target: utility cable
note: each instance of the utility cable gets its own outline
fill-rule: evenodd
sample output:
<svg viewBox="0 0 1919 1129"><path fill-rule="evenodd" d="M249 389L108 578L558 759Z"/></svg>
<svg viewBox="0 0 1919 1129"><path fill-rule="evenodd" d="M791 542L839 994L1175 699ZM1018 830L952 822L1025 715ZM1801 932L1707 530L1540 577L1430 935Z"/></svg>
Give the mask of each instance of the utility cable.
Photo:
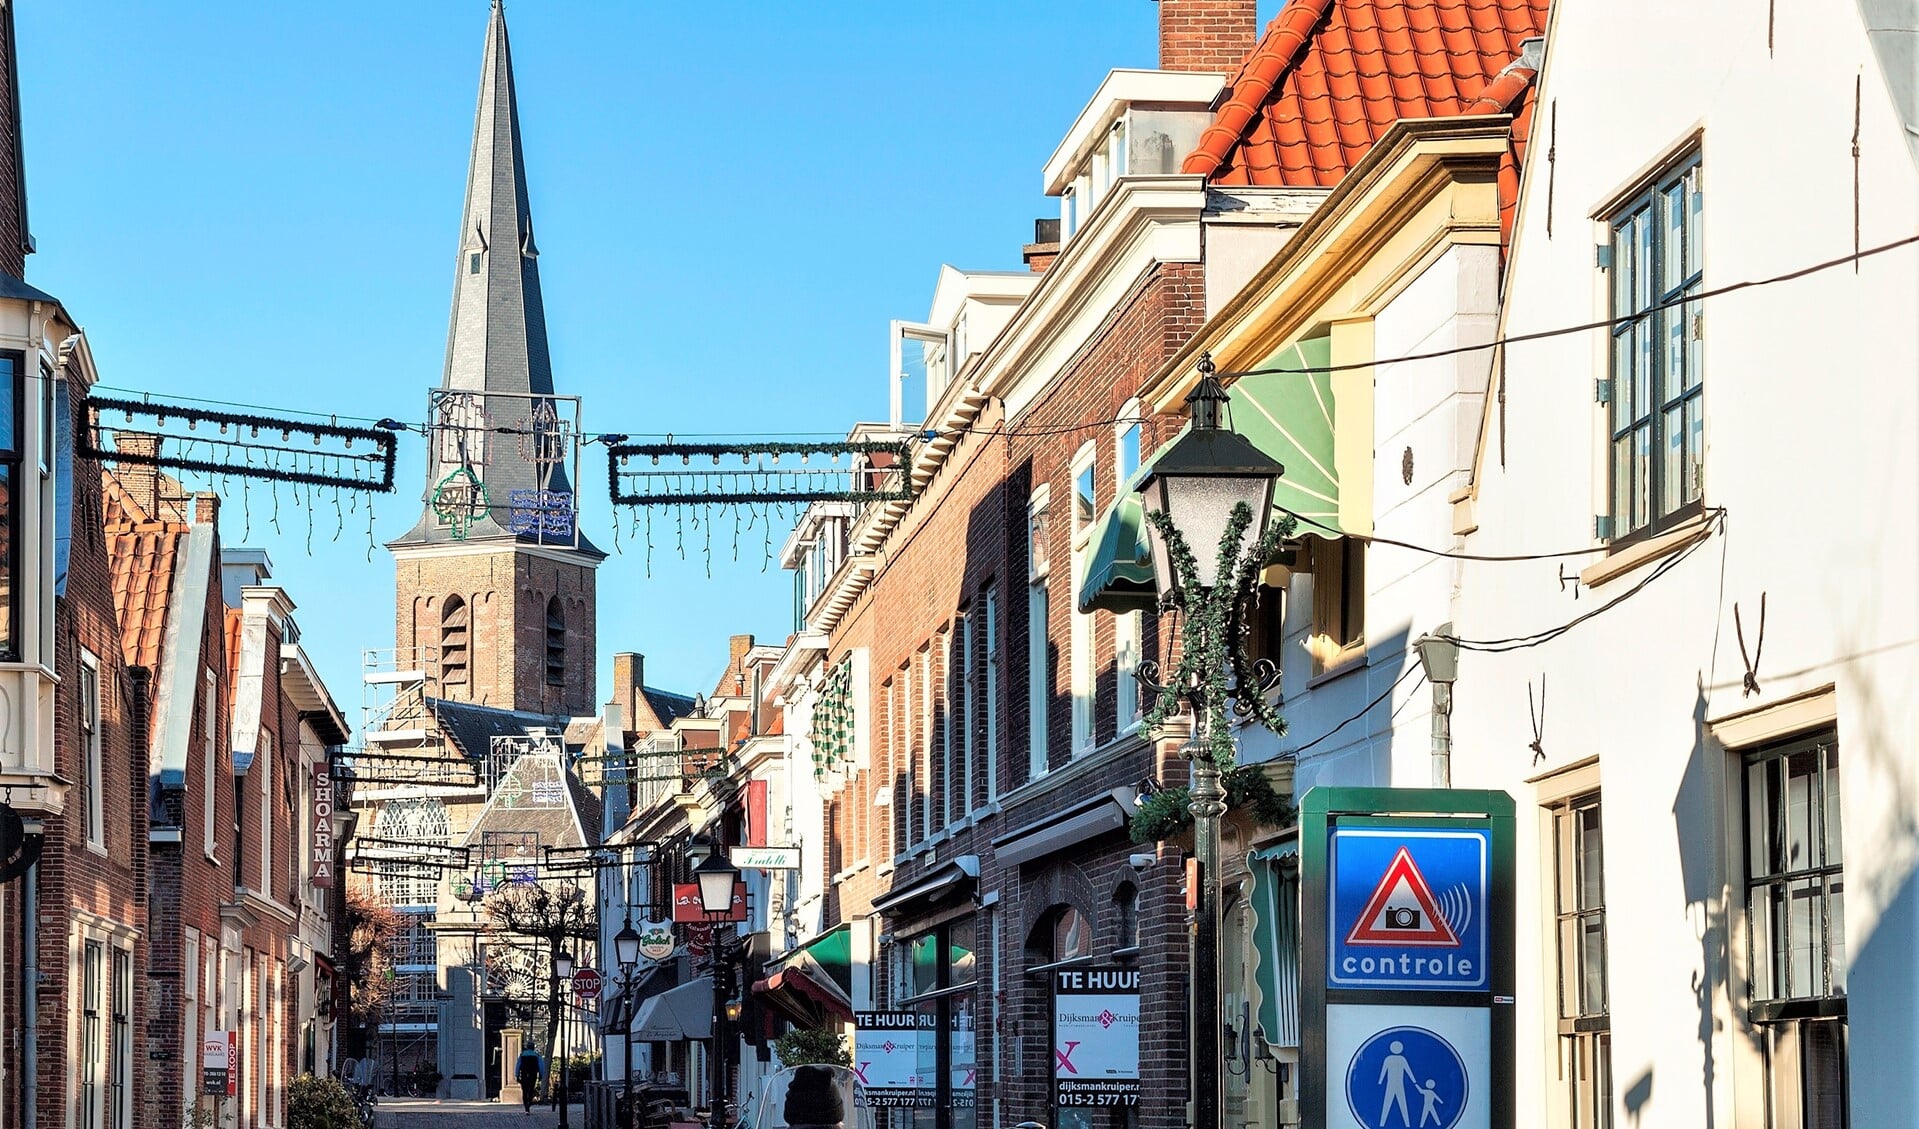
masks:
<svg viewBox="0 0 1919 1129"><path fill-rule="evenodd" d="M1363 718L1388 697L1408 677L1416 673L1425 678L1422 664L1414 663L1406 668L1397 679L1359 710L1318 737L1283 754L1295 759L1305 752L1326 741L1352 723Z"/></svg>
<svg viewBox="0 0 1919 1129"><path fill-rule="evenodd" d="M1547 560L1593 555L1610 551L1611 546L1603 545L1563 551L1520 554L1474 554L1438 549L1374 535L1362 535L1346 532L1332 525L1278 506L1284 512L1302 522L1345 538L1367 544L1382 544L1444 558L1485 562L1521 562Z"/></svg>

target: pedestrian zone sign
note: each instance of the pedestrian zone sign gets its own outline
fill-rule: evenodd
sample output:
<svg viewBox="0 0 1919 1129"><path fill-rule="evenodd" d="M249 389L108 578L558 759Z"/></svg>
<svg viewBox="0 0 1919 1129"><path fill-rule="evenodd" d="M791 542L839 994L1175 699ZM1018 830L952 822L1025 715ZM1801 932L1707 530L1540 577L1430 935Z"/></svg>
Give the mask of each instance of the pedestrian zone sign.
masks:
<svg viewBox="0 0 1919 1129"><path fill-rule="evenodd" d="M1392 827L1337 827L1331 833L1328 985L1334 987L1486 992L1491 986L1487 943L1491 840L1489 830Z"/></svg>
<svg viewBox="0 0 1919 1129"><path fill-rule="evenodd" d="M1490 1042L1484 1010L1452 1008L1410 1008L1335 1005L1329 1016L1328 1044L1335 1092L1344 1096L1329 1108L1328 1129L1484 1129L1489 1123Z"/></svg>

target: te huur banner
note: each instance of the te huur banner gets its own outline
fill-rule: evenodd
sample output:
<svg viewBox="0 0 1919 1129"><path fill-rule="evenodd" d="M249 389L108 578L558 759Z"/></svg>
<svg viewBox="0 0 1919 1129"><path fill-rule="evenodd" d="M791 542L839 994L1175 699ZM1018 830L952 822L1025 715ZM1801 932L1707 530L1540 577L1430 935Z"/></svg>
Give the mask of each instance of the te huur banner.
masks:
<svg viewBox="0 0 1919 1129"><path fill-rule="evenodd" d="M1505 792L1419 789L1315 788L1302 803L1302 1106L1307 1122L1331 1129L1514 1129L1513 1093L1514 803Z"/></svg>
<svg viewBox="0 0 1919 1129"><path fill-rule="evenodd" d="M909 1012L857 1011L852 1067L874 1108L934 1108L937 1094L937 1015Z"/></svg>
<svg viewBox="0 0 1919 1129"><path fill-rule="evenodd" d="M1053 1044L1054 1103L1056 1108L1133 1107L1139 1104L1140 1087L1139 1056L1140 982L1137 969L1080 968L1054 971Z"/></svg>

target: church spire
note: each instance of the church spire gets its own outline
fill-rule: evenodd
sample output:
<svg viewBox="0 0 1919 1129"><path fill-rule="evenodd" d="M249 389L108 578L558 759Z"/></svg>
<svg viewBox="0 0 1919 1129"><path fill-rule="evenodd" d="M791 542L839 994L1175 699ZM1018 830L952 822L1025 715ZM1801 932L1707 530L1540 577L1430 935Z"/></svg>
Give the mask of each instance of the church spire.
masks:
<svg viewBox="0 0 1919 1129"><path fill-rule="evenodd" d="M443 375L434 403L424 515L394 547L504 538L605 556L577 533L572 489L566 468L573 458L576 421L572 403L542 400L554 391L509 41L502 1L494 0L490 11L458 246L452 308Z"/></svg>
<svg viewBox="0 0 1919 1129"><path fill-rule="evenodd" d="M443 388L489 392L553 393L553 386L507 29L501 0L494 0L490 14L467 184Z"/></svg>

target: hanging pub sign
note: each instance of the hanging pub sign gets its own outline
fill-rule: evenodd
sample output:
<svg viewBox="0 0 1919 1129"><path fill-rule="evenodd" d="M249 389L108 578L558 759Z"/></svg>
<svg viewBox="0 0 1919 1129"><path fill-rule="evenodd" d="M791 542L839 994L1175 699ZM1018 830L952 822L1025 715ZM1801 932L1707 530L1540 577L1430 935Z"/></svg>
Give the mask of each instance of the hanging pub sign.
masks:
<svg viewBox="0 0 1919 1129"><path fill-rule="evenodd" d="M746 885L742 882L736 882L730 911L726 915L709 914L705 912L698 882L673 884L673 922L685 924L696 924L716 921L727 922L743 922L748 920Z"/></svg>
<svg viewBox="0 0 1919 1129"><path fill-rule="evenodd" d="M1052 1070L1055 1108L1136 1107L1140 1097L1139 1044L1140 998L1138 970L1083 968L1054 971Z"/></svg>
<svg viewBox="0 0 1919 1129"><path fill-rule="evenodd" d="M666 960L673 955L675 945L671 922L661 922L644 921L636 925L640 940L639 952L642 957L657 962Z"/></svg>
<svg viewBox="0 0 1919 1129"><path fill-rule="evenodd" d="M316 888L331 888L334 883L334 845L333 832L334 792L329 763L323 761L315 764L312 781L310 884Z"/></svg>
<svg viewBox="0 0 1919 1129"><path fill-rule="evenodd" d="M853 1069L874 1108L934 1108L937 1096L937 1016L931 1013L863 1011L855 1013L856 1030L853 1052Z"/></svg>
<svg viewBox="0 0 1919 1129"><path fill-rule="evenodd" d="M1513 918L1514 803L1503 791L1318 788L1304 796L1301 831L1303 967L1301 972L1302 1108L1311 1123L1340 1129L1513 1129Z"/></svg>

